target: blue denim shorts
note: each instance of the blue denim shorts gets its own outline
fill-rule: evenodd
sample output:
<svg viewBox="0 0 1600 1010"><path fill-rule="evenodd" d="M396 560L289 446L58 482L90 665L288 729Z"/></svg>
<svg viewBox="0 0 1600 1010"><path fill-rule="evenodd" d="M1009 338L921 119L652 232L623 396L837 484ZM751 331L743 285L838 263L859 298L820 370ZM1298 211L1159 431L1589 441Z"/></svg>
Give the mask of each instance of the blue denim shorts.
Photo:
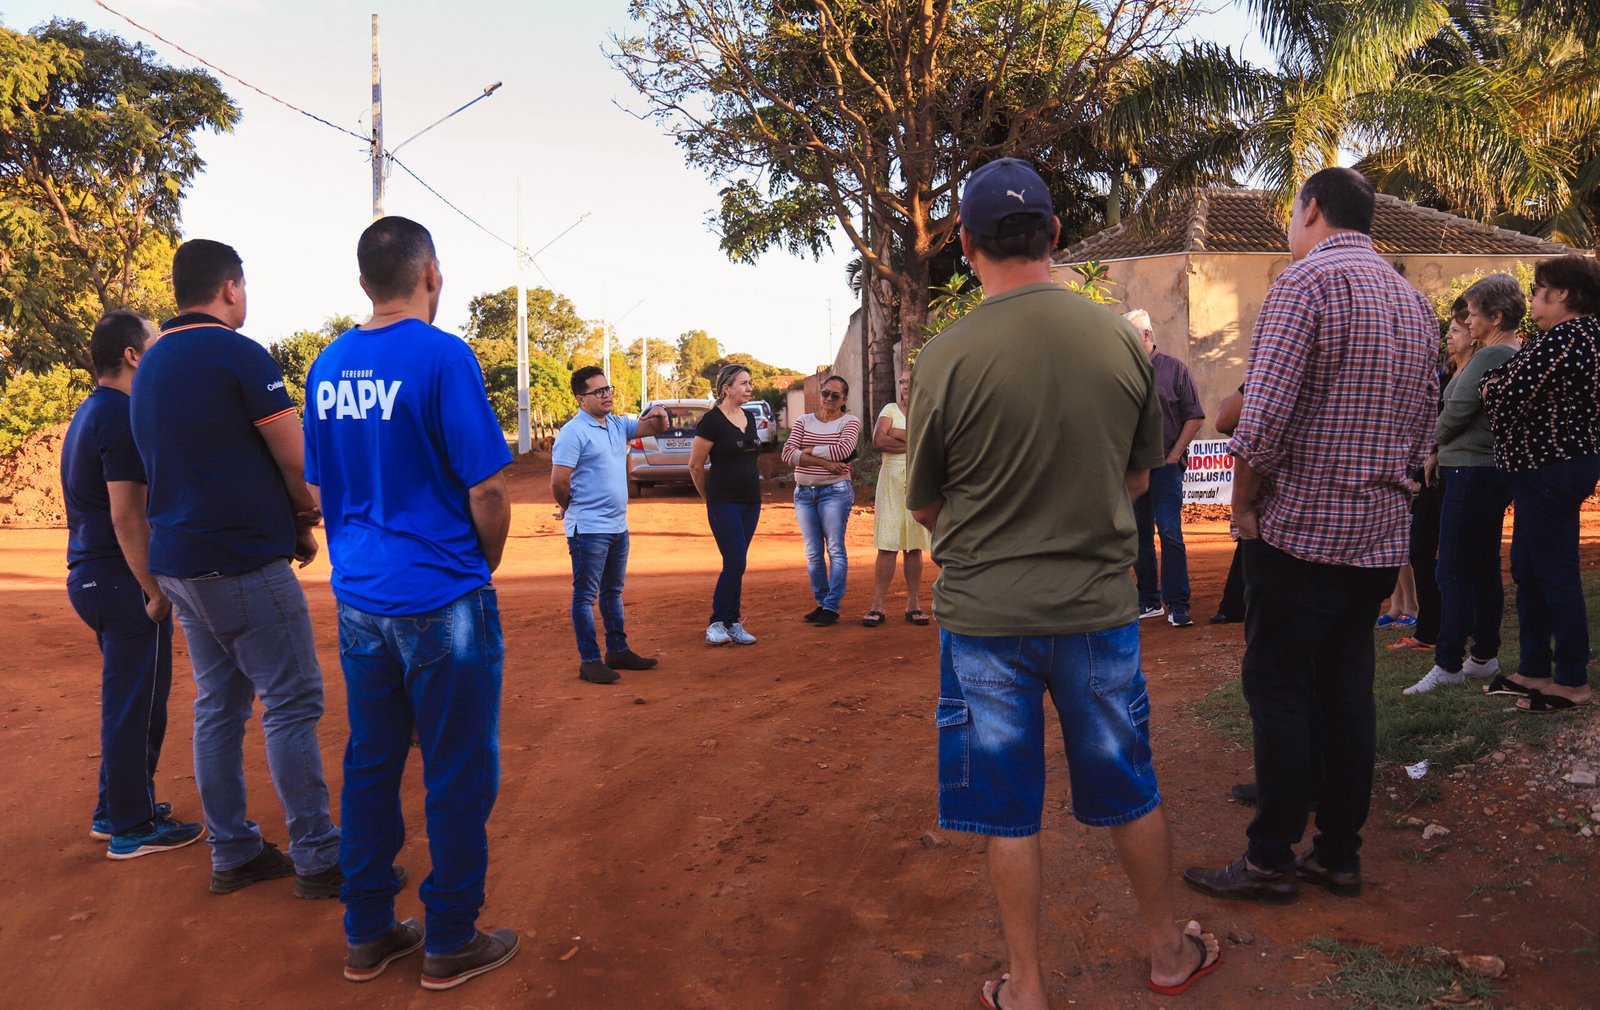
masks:
<svg viewBox="0 0 1600 1010"><path fill-rule="evenodd" d="M941 692L937 712L939 743L939 827L1008 838L1030 836L1041 829L1045 779L1043 695L1048 690L1060 720L1068 762L1073 814L1082 824L1107 827L1137 820L1160 805L1148 734L1149 700L1141 668L1138 622L1109 630L1061 636L976 637L941 630Z"/></svg>

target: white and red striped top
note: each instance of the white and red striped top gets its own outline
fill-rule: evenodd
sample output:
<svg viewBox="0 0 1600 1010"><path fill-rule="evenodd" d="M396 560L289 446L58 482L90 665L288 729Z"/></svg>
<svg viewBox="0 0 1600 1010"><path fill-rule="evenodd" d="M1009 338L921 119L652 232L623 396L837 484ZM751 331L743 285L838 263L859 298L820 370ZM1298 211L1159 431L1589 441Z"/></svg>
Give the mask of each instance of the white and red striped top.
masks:
<svg viewBox="0 0 1600 1010"><path fill-rule="evenodd" d="M862 430L860 418L846 413L829 422L820 421L814 414L806 413L796 421L784 445L781 455L784 462L794 467L796 483L805 486L823 486L848 480L844 475L833 473L820 466L800 464L800 453L805 451L816 457L837 461L847 460L856 449Z"/></svg>

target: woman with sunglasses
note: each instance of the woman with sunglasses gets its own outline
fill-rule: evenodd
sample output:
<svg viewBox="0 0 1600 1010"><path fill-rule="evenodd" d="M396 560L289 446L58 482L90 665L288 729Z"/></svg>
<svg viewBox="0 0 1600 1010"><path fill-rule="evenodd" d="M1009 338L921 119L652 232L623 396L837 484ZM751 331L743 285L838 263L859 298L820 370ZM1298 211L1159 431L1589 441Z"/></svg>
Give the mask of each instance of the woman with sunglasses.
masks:
<svg viewBox="0 0 1600 1010"><path fill-rule="evenodd" d="M846 379L831 374L822 381L818 411L802 415L794 424L782 450L782 460L794 467L796 516L802 533L813 596L818 606L803 618L821 627L838 622L847 579L846 527L854 498L850 460L854 457L862 428L859 418L843 412L849 388Z"/></svg>
<svg viewBox="0 0 1600 1010"><path fill-rule="evenodd" d="M1592 693L1588 680L1589 638L1587 610L1579 570L1580 509L1600 477L1600 265L1583 256L1571 255L1540 262L1535 269L1529 314L1542 331L1505 364L1488 372L1480 385L1481 398L1492 427L1494 465L1508 472L1514 511L1511 563L1520 627L1520 668L1513 675L1494 677L1487 692L1520 696L1516 706L1523 711L1552 712L1590 705Z"/></svg>
<svg viewBox="0 0 1600 1010"><path fill-rule="evenodd" d="M712 389L717 403L701 417L692 446L689 464L691 480L706 503L708 522L722 557L722 567L714 590L711 619L704 635L708 645L755 644L758 639L744 628L741 621L742 583L749 547L760 517L757 422L741 407L754 395L750 369L732 364L721 367Z"/></svg>

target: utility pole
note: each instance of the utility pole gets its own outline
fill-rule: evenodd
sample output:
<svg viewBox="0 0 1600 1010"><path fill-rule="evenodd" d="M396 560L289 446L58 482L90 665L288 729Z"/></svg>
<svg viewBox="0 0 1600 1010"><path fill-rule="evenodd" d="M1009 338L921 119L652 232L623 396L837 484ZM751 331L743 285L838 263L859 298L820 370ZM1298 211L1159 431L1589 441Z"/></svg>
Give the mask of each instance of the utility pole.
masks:
<svg viewBox="0 0 1600 1010"><path fill-rule="evenodd" d="M648 399L648 334L641 339L641 387L640 408L641 414Z"/></svg>
<svg viewBox="0 0 1600 1010"><path fill-rule="evenodd" d="M373 221L383 217L384 181L382 118L382 99L379 54L379 17L375 12L371 17L371 42L372 126L371 157L373 177Z"/></svg>
<svg viewBox="0 0 1600 1010"><path fill-rule="evenodd" d="M527 301L523 278L523 253L521 226L521 186L519 177L517 181L517 231L515 255L516 259L517 340L518 451L519 455L528 453L531 449L530 400L529 376Z"/></svg>

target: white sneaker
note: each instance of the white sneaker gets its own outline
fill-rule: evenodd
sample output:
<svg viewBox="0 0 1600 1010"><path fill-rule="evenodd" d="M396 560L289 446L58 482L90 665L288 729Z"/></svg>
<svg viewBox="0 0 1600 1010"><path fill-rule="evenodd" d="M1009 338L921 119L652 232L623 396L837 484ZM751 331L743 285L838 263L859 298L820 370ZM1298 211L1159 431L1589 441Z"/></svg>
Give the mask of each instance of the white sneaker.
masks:
<svg viewBox="0 0 1600 1010"><path fill-rule="evenodd" d="M733 642L740 645L751 645L757 643L757 638L743 627L742 623L736 621L728 629L727 633Z"/></svg>
<svg viewBox="0 0 1600 1010"><path fill-rule="evenodd" d="M1158 606L1150 608L1142 609L1139 614L1139 620L1162 617L1166 612L1164 606Z"/></svg>
<svg viewBox="0 0 1600 1010"><path fill-rule="evenodd" d="M1466 682L1466 674L1462 672L1452 673L1441 668L1436 665L1420 680L1415 684L1403 690L1403 694L1408 695L1427 693L1442 685L1460 685Z"/></svg>
<svg viewBox="0 0 1600 1010"><path fill-rule="evenodd" d="M1500 674L1500 669L1497 658L1492 658L1480 661L1469 654L1464 660L1463 667L1463 673L1469 678L1491 678Z"/></svg>
<svg viewBox="0 0 1600 1010"><path fill-rule="evenodd" d="M718 646L728 644L732 639L728 628L721 622L714 622L708 625L705 634L705 640L708 645Z"/></svg>

